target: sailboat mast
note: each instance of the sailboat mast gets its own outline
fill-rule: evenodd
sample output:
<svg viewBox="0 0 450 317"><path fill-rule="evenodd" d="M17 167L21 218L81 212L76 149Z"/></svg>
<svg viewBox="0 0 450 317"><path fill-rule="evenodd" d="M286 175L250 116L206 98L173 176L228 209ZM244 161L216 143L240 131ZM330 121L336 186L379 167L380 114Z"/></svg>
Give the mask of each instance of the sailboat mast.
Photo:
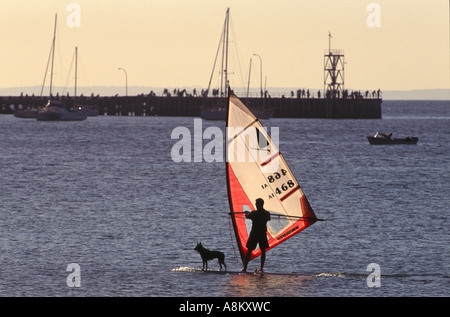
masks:
<svg viewBox="0 0 450 317"><path fill-rule="evenodd" d="M75 98L77 94L77 53L78 49L79 48L75 47L75 78L74 93Z"/></svg>
<svg viewBox="0 0 450 317"><path fill-rule="evenodd" d="M252 58L250 58L249 71L248 79L247 94L247 101L248 103L249 93L250 82L251 72L252 62Z"/></svg>
<svg viewBox="0 0 450 317"><path fill-rule="evenodd" d="M51 66L50 83L50 100L52 96L52 86L53 76L54 58L55 47L56 35L57 15L57 14L55 14L54 34L53 38L52 49L52 55Z"/></svg>
<svg viewBox="0 0 450 317"><path fill-rule="evenodd" d="M227 97L228 95L228 80L227 76L228 70L228 43L229 37L228 39L229 33L229 9L228 7L226 14L226 25L225 44L226 48L225 49L225 71L224 69L225 77L225 93Z"/></svg>
<svg viewBox="0 0 450 317"><path fill-rule="evenodd" d="M228 59L228 42L229 20L229 7L226 12L226 16L223 29L222 36L223 43L222 44L222 59L221 74L220 78L221 78L220 92L221 96L225 96L225 98L228 94L228 81L227 77Z"/></svg>

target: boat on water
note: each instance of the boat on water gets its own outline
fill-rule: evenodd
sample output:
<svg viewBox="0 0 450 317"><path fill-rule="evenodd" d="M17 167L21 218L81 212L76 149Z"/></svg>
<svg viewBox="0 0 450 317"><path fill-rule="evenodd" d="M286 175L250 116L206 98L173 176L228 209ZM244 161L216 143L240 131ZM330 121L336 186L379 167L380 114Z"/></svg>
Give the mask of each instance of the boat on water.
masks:
<svg viewBox="0 0 450 317"><path fill-rule="evenodd" d="M70 109L64 105L65 104L58 100L52 99L52 87L53 77L54 55L56 39L57 20L57 16L55 13L55 22L54 26L53 39L51 49L51 54L49 58L51 57L50 85L49 99L46 105L42 109L38 110L36 117L37 121L81 121L87 119L87 114L84 112L74 108ZM44 83L42 89L43 89L45 82L45 76L44 78Z"/></svg>
<svg viewBox="0 0 450 317"><path fill-rule="evenodd" d="M67 109L64 104L60 101L56 100L49 100L46 106L42 110L38 111L36 119L39 121L81 121L87 119L87 114L83 112L79 111L75 109Z"/></svg>
<svg viewBox="0 0 450 317"><path fill-rule="evenodd" d="M303 191L279 150L259 120L230 90L229 94L226 124L226 175L231 218L240 255L243 263L248 250L246 246L252 222L245 218L245 212L255 210L255 200L261 197L264 201L264 209L270 212L271 219L267 224L268 250L282 243L321 219L317 218ZM261 254L261 250L257 247L252 253L250 258L253 259Z"/></svg>
<svg viewBox="0 0 450 317"><path fill-rule="evenodd" d="M86 114L88 117L97 116L99 113L99 111L96 106L84 105L79 104L75 104L73 110L77 111L78 112Z"/></svg>
<svg viewBox="0 0 450 317"><path fill-rule="evenodd" d="M18 109L14 111L14 116L18 118L31 119L35 119L37 116L39 109Z"/></svg>
<svg viewBox="0 0 450 317"><path fill-rule="evenodd" d="M62 102L54 100L49 100L47 105L44 107L29 109L18 109L14 111L14 116L18 118L29 119L37 119L39 114L39 121L44 121L46 117L49 118L48 121L53 121L57 120L61 121L80 120L85 120L81 118L84 114L87 117L97 116L99 113L98 109L95 107L76 104L73 108L67 109L67 113L58 108L66 108ZM52 109L48 108L49 103L51 103ZM78 112L78 116L74 115ZM58 115L61 119L58 119Z"/></svg>
<svg viewBox="0 0 450 317"><path fill-rule="evenodd" d="M392 138L392 133L386 134L381 133L379 132L375 132L377 133L373 136L367 136L368 142L372 145L385 145L406 144L417 144L418 140L418 137L413 137L407 136L403 138Z"/></svg>
<svg viewBox="0 0 450 317"><path fill-rule="evenodd" d="M86 114L88 116L97 116L99 113L97 106L87 105L77 103L73 105L73 110ZM75 61L75 72L74 93L75 98L77 95L77 86L78 60L78 47L75 47L75 55L74 53Z"/></svg>

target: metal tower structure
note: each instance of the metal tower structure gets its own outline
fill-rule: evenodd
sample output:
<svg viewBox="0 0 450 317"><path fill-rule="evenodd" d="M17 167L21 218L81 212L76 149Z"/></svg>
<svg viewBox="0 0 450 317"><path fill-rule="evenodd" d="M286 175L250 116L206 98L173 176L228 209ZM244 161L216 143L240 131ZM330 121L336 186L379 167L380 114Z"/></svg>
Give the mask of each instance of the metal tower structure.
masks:
<svg viewBox="0 0 450 317"><path fill-rule="evenodd" d="M329 33L329 49L325 50L324 59L324 95L327 97L342 97L344 90L344 68L345 62L344 55L344 51L342 50L331 49L331 33Z"/></svg>

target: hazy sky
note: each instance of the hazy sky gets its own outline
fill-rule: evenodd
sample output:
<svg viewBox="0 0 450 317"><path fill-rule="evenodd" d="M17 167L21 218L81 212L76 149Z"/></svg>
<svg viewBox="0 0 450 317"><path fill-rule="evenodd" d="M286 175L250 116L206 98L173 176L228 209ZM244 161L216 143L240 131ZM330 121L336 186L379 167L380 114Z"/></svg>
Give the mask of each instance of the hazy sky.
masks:
<svg viewBox="0 0 450 317"><path fill-rule="evenodd" d="M42 85L53 36L54 14L58 14L57 41L55 59L55 85L73 85L74 69L70 68L76 45L79 51L78 86L122 86L125 74L117 67L127 69L129 85L161 87L207 87L220 37L226 10L230 7L232 28L235 39L231 48L239 53L240 66L230 66L230 71L241 76L230 75L232 86L246 86L250 58L253 58L251 86L259 86L260 80L259 59L252 54L257 53L262 57L263 73L269 87L298 87L323 88L323 55L328 46L328 31L333 35L332 48L344 50L347 63L345 73L346 87L356 89L402 90L444 88L450 88L449 61L449 0L243 0L76 0L72 1L54 0L2 0L0 14L0 87ZM378 9L371 7L372 2Z"/></svg>

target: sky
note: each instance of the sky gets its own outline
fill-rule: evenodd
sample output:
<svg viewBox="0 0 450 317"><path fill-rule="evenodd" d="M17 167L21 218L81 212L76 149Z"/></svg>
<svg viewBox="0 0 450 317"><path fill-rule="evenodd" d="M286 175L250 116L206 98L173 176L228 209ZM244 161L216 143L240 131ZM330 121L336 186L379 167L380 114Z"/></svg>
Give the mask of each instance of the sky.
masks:
<svg viewBox="0 0 450 317"><path fill-rule="evenodd" d="M2 0L0 14L0 88L34 86L42 86L52 41L55 13L58 15L55 55L54 85L67 87L74 86L74 49L78 46L78 86L123 86L125 73L117 68L126 69L129 86L162 87L207 87L210 78L227 8L231 10L230 49L240 57L229 67L231 86L246 86L249 74L250 59L252 59L250 86L260 86L261 62L263 82L267 87L323 88L324 74L324 51L328 49L330 32L332 48L345 50L345 86L353 89L376 90L449 89L450 85L449 0L236 0L58 0Z"/></svg>

